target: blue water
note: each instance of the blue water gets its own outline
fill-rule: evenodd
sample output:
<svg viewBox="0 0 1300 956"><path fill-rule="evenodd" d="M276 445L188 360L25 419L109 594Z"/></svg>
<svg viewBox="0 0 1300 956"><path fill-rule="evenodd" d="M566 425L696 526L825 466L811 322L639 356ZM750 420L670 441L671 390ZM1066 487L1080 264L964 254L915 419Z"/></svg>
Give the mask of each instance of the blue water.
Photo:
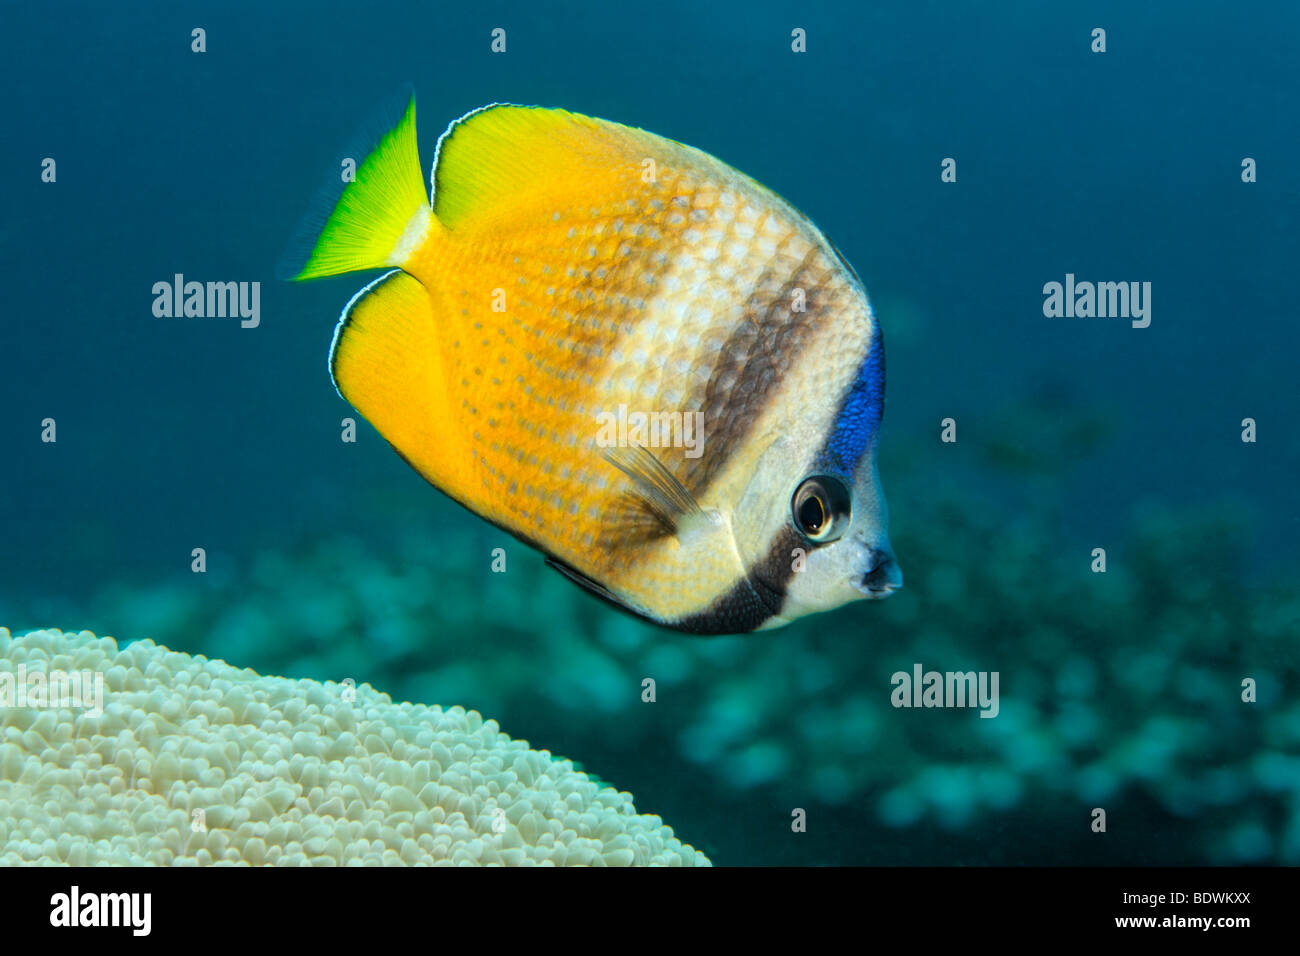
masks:
<svg viewBox="0 0 1300 956"><path fill-rule="evenodd" d="M349 654L360 679L434 703L496 706L506 730L583 761L724 862L1147 862L1300 860L1300 791L1260 781L1257 758L1294 759L1300 733L1241 728L1228 783L1273 801L1256 821L1208 797L1194 729L1182 728L1168 766L1145 775L1111 769L1132 829L1104 849L1064 831L1099 798L1090 792L1042 799L1024 753L991 747L980 772L1016 782L993 803L943 816L945 793L971 789L939 742L951 731L888 707L888 674L915 661L1000 669L1008 683L1029 659L1048 594L1064 593L1060 646L1032 663L1053 681L1153 640L1110 621L1168 623L1164 669L1203 667L1228 701L1251 666L1267 667L1273 715L1298 691L1295 647L1269 636L1296 617L1293 574L1300 556L1295 305L1300 7L1288 4L653 3L647 4L232 3L107 6L75 2L6 10L0 57L6 105L0 308L0 624L92 629L276 670L297 662L335 677L339 659L295 649L277 657L278 631L231 649L212 636L210 613L162 615L160 601L242 601L260 615L257 556L281 553L310 582L320 548L344 539L381 562L399 533L418 535L401 560L464 566L460 589L430 569L426 615L447 613L486 650L423 684L397 684L413 662L442 660L446 622L418 634L402 663L375 663L383 604L343 625L299 602L330 653ZM312 194L356 128L405 81L415 87L423 163L449 121L494 100L558 106L642 127L709 151L778 191L813 218L854 265L872 295L888 344L888 392L880 461L908 589L884 606L853 608L751 640L798 672L807 661L861 660L871 680L834 672L784 697L745 648L736 650L736 686L718 687L691 640L645 628L620 639L614 613L549 585L508 636L466 596L492 589L479 555L499 537L431 490L363 423L358 445L339 442L340 419L353 413L332 389L325 363L334 321L364 275L294 286L274 280L275 265ZM690 691L647 718L634 692L598 719L629 722L628 747L585 728L595 718L543 688L506 693L486 661L495 641L508 647L514 672L552 681L538 649L559 626L633 674L678 662ZM179 272L192 279L261 282L261 322L154 317L152 285ZM1151 323L1043 316L1043 286L1070 273L1082 280L1151 282ZM818 696L875 727L861 748L808 757L803 736L784 730ZM1081 571L1024 579L998 604L978 582L1029 550ZM1130 588L1099 611L1087 562L1100 546ZM1046 749L1071 769L1135 745L1080 722L1090 755ZM796 801L824 807L833 821L798 844L785 822ZM1103 665L1091 702L1104 714L1128 705ZM907 720L918 766L892 776L887 765ZM730 742L700 744L698 726L719 726L718 713L740 715ZM953 513L980 526L957 534L935 502L956 496ZM1117 643L1095 647L1071 630L1085 620ZM190 550L208 548L209 578L189 574ZM1043 720L1066 705L1049 694L1028 711ZM1200 641L1231 645L1232 660L1207 660ZM1166 716L1169 696L1152 695L1142 714ZM940 443L940 420L956 419L958 442ZM507 53L490 52L492 28L507 30ZM790 51L792 28L807 30L807 53ZM1144 551L1132 533L1164 520ZM1092 28L1106 28L1107 52L1090 51ZM1258 182L1242 183L1242 158L1257 160ZM1241 442L1242 419L1257 421L1258 442ZM40 441L44 418L57 421L57 444ZM207 52L191 52L192 28L205 28ZM376 573L343 561L341 581ZM944 158L956 159L957 182L940 182ZM57 161L57 182L41 182L44 158ZM1187 713L1236 713L1223 700Z"/></svg>

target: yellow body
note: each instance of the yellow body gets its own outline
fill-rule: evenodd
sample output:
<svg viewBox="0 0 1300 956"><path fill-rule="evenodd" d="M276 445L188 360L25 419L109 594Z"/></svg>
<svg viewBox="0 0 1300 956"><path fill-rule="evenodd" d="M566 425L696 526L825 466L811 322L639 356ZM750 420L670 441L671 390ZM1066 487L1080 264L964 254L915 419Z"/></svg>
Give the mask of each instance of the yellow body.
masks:
<svg viewBox="0 0 1300 956"><path fill-rule="evenodd" d="M386 261L401 267L353 301L336 342L332 368L338 389L426 479L466 506L575 569L641 614L668 621L694 613L743 580L788 513L789 491L781 486L744 517L735 506L744 497L768 494L751 483L757 470L799 467L803 462L777 463L783 441L826 434L836 410L822 395L842 393L874 332L864 294L819 232L779 197L705 153L639 130L560 111L496 106L453 125L438 146L432 207L414 211ZM597 441L599 415L622 406L646 412L705 412L704 454L695 459L672 447L655 453L703 507L706 518L667 534L638 507L633 482L607 460ZM810 352L823 356L814 368L780 367Z"/></svg>

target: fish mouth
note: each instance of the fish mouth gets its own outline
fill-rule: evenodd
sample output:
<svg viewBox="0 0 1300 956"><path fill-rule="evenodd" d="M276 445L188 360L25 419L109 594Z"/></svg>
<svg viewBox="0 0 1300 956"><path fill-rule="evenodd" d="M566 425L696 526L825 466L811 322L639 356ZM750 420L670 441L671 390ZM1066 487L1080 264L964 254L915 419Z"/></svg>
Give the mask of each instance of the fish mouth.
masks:
<svg viewBox="0 0 1300 956"><path fill-rule="evenodd" d="M868 569L860 577L854 576L853 586L869 599L883 599L903 587L903 576L899 565L892 552L885 550L871 549Z"/></svg>

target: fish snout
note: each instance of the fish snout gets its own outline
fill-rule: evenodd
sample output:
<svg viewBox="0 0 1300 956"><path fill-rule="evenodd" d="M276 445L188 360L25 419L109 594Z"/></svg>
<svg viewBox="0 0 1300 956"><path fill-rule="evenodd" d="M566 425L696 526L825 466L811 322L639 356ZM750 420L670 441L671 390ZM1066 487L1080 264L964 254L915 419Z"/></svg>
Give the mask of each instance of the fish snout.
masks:
<svg viewBox="0 0 1300 956"><path fill-rule="evenodd" d="M855 584L869 599L880 599L888 596L903 586L903 577L901 569L892 551L872 548L869 554L869 562L867 570Z"/></svg>

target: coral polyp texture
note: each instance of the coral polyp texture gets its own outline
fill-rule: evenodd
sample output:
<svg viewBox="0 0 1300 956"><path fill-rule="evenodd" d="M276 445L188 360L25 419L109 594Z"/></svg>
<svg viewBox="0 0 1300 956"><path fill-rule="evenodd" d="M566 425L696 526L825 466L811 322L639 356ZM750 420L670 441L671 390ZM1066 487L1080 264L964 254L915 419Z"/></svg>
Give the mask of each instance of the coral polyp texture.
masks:
<svg viewBox="0 0 1300 956"><path fill-rule="evenodd" d="M268 676L142 641L120 647L112 639L43 629L16 638L0 627L0 865L19 864L471 864L708 865L706 856L679 841L657 816L636 814L631 795L593 781L571 763L512 739L476 712L398 702L370 688ZM58 700L49 676L75 673L103 677L103 709L80 697Z"/></svg>

